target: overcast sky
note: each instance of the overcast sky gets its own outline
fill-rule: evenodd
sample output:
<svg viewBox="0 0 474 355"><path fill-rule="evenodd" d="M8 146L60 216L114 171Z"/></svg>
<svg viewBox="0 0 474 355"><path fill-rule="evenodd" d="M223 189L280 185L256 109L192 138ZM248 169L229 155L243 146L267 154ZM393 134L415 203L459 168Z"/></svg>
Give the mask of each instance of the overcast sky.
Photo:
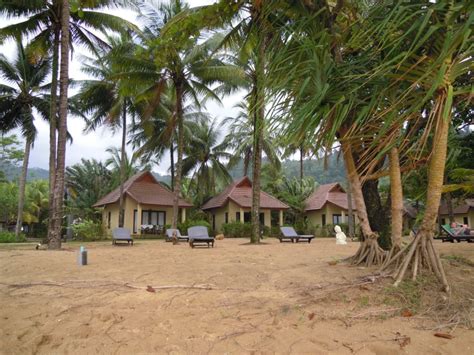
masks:
<svg viewBox="0 0 474 355"><path fill-rule="evenodd" d="M67 145L66 158L66 164L71 165L77 163L83 158L93 158L104 161L107 157L106 148L113 146L120 147L121 141L120 134L112 135L105 129L100 128L95 132L87 134L83 134L84 124L82 119L72 117L68 117L68 128L73 137L73 143ZM38 135L31 153L30 160L30 167L37 167L48 169L49 151L49 127L47 123L40 119L36 119L36 124ZM232 108L236 103L240 101L243 94L223 98L223 107L214 102L207 105L207 111L214 117L220 120L225 117L232 116L236 113ZM86 77L80 71L81 66L79 53L86 53L79 48L74 56L70 65L70 77L76 80L84 79ZM10 41L0 47L0 51L10 59L14 58L15 52L15 45ZM136 23L136 14L130 11L118 10L109 11L114 14ZM166 174L169 167L169 159L167 155L159 165L154 167L153 170L162 174ZM187 0L191 7L205 5L215 2L214 0ZM18 21L14 19L6 20L0 17L2 27ZM127 151L131 153L130 146Z"/></svg>

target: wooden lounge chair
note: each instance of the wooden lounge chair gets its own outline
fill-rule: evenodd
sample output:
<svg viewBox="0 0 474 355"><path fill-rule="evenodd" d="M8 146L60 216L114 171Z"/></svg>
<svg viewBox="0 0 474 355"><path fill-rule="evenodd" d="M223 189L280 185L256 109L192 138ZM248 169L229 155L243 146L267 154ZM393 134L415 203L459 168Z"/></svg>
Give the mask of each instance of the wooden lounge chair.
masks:
<svg viewBox="0 0 474 355"><path fill-rule="evenodd" d="M214 238L210 237L209 236L207 227L203 226L196 226L188 228L188 232L189 244L193 249L196 245L203 244L207 244L208 248L211 244L213 248L214 246Z"/></svg>
<svg viewBox="0 0 474 355"><path fill-rule="evenodd" d="M293 227L280 227L281 233L280 237L279 238L280 242L284 242L286 241L294 243L295 241L297 244L300 240L309 242L310 244L311 240L315 237L312 235L298 235L294 229Z"/></svg>
<svg viewBox="0 0 474 355"><path fill-rule="evenodd" d="M172 241L173 237L173 233L176 233L176 237L177 237L179 241L187 241L189 240L188 236L183 236L181 235L179 230L177 229L167 229L166 232L166 242L168 242Z"/></svg>
<svg viewBox="0 0 474 355"><path fill-rule="evenodd" d="M443 231L448 235L444 236L441 236L436 239L441 239L443 243L444 242L449 242L454 243L454 241L461 242L461 241L465 241L470 242L468 243L474 242L474 235L470 234L454 234L454 233L449 224L446 224L441 226Z"/></svg>
<svg viewBox="0 0 474 355"><path fill-rule="evenodd" d="M133 245L133 239L131 236L130 230L125 228L115 228L112 233L112 241L113 245L116 245L118 241L119 242L127 242L127 244L129 244Z"/></svg>

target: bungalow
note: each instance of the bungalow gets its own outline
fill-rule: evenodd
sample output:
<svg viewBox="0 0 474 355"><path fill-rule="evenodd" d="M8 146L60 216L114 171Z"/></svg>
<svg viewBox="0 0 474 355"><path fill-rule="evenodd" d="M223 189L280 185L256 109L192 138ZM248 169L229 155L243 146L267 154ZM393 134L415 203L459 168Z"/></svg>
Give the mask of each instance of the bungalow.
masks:
<svg viewBox="0 0 474 355"><path fill-rule="evenodd" d="M212 226L213 230L220 231L223 224L239 221L243 223L251 221L252 189L252 183L248 177L243 177L229 185L223 192L207 201L201 208L211 216ZM270 228L273 220L275 225L283 225L283 211L289 208L288 206L276 198L262 191L260 193L260 223Z"/></svg>
<svg viewBox="0 0 474 355"><path fill-rule="evenodd" d="M123 188L124 202L124 228L128 228L135 234L140 234L145 230L151 230L156 231L161 230L168 224L172 224L173 208L173 192L156 180L152 173L148 171L144 171L136 174L126 181ZM113 229L119 226L119 210L120 186L100 199L93 207L103 207L102 218L106 231L110 234ZM186 218L186 209L192 207L192 204L180 198L179 204L181 219L184 222Z"/></svg>
<svg viewBox="0 0 474 355"><path fill-rule="evenodd" d="M305 216L309 222L313 225L325 226L327 224L333 224L348 223L348 201L347 194L341 184L337 183L320 185L310 196L306 201ZM355 204L353 201L352 206L355 211ZM356 220L356 216L354 214L354 220Z"/></svg>
<svg viewBox="0 0 474 355"><path fill-rule="evenodd" d="M474 199L461 199L457 200L453 199L453 210L454 218L455 222L469 225L471 229L474 228ZM439 215L441 219L441 224L449 223L449 215L447 205L443 198L439 210Z"/></svg>

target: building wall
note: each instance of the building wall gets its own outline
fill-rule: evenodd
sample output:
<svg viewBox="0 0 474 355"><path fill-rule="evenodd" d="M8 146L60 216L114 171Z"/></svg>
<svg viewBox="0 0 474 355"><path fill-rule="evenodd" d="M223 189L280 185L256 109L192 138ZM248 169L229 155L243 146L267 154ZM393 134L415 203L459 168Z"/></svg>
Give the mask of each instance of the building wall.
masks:
<svg viewBox="0 0 474 355"><path fill-rule="evenodd" d="M307 218L308 222L315 226L317 225L322 226L323 224L322 219L322 215L325 214L326 224L333 224L333 215L341 215L342 223L348 223L348 214L347 210L341 208L331 203L326 203L321 210L317 210L309 211L305 214ZM356 214L354 210L355 221L357 225L358 219Z"/></svg>
<svg viewBox="0 0 474 355"><path fill-rule="evenodd" d="M465 224L465 219L467 219L467 223L472 230L474 227L474 210L472 210L465 214L455 214L454 217L455 222L461 224ZM441 223L444 218L445 225L449 223L449 216L447 215L441 215Z"/></svg>
<svg viewBox="0 0 474 355"><path fill-rule="evenodd" d="M242 208L233 202L228 200L228 203L222 207L207 211L210 216L211 224L212 228L212 218L215 218L215 226L216 232L222 232L222 227L225 223L225 213L228 213L228 222L230 223L237 222L236 217L237 212L244 213L251 212L251 208ZM271 209L261 209L260 212L264 214L264 226L271 227Z"/></svg>
<svg viewBox="0 0 474 355"><path fill-rule="evenodd" d="M125 212L124 217L124 228L126 228L133 232L133 226L134 210L137 210L138 218L138 222L137 229L141 224L141 217L139 211L141 208L141 211L148 210L165 212L165 225L169 225L172 224L173 208L168 206L152 205L143 204L139 206L139 204L133 199L128 196L126 196L124 203L124 208ZM119 202L112 204L108 205L103 209L102 218L103 224L106 230L109 235L111 234L113 229L118 227L119 215ZM110 228L108 228L108 213L111 212L111 219Z"/></svg>

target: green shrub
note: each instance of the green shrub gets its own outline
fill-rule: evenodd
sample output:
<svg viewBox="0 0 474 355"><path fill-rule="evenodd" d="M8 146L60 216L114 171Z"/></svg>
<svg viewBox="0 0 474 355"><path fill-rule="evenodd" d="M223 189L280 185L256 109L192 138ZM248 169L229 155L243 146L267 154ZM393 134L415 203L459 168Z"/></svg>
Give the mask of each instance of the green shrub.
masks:
<svg viewBox="0 0 474 355"><path fill-rule="evenodd" d="M86 241L93 241L107 239L104 232L102 224L91 220L86 219L82 221L72 225L73 235L74 233L74 238L79 240Z"/></svg>
<svg viewBox="0 0 474 355"><path fill-rule="evenodd" d="M19 235L18 240L15 237L15 233L6 231L0 231L0 243L10 243L25 242L27 241L25 236L22 234Z"/></svg>
<svg viewBox="0 0 474 355"><path fill-rule="evenodd" d="M250 238L252 230L252 227L250 223L232 222L233 223L228 223L223 225L222 227L222 231L226 238Z"/></svg>

